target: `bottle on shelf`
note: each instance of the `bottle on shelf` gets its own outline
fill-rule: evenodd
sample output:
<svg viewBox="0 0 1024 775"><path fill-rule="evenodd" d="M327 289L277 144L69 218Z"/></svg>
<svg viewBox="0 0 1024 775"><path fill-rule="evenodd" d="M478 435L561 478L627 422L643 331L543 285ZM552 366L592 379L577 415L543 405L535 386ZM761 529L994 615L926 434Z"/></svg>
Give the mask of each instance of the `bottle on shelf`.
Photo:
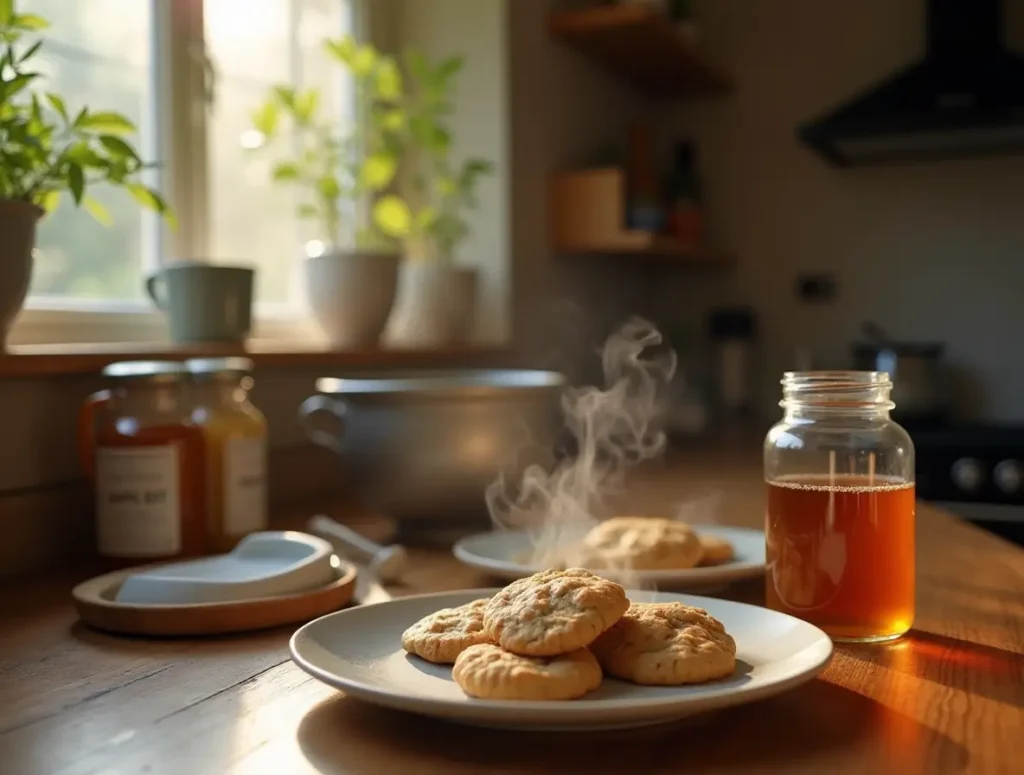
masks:
<svg viewBox="0 0 1024 775"><path fill-rule="evenodd" d="M691 141L681 141L676 146L674 163L667 180L666 188L667 202L667 232L679 241L692 246L699 246L703 239L703 213L701 191L696 166L696 149Z"/></svg>
<svg viewBox="0 0 1024 775"><path fill-rule="evenodd" d="M631 229L658 233L664 231L665 221L665 211L662 196L653 161L651 132L648 126L642 123L635 123L630 131L627 159L627 226Z"/></svg>

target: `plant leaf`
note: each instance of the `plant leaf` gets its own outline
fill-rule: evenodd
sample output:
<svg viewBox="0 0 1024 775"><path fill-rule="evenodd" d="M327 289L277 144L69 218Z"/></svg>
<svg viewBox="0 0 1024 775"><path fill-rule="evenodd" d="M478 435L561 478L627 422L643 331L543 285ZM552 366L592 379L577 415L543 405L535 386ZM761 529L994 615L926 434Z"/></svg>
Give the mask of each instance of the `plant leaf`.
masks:
<svg viewBox="0 0 1024 775"><path fill-rule="evenodd" d="M173 216L169 213L169 209L166 203L158 193L139 183L128 183L125 186L137 203L146 208L167 216L169 220L173 220Z"/></svg>
<svg viewBox="0 0 1024 775"><path fill-rule="evenodd" d="M65 102L59 95L52 93L47 93L46 98L51 105L66 123L69 121L69 118Z"/></svg>
<svg viewBox="0 0 1024 775"><path fill-rule="evenodd" d="M320 101L320 93L314 89L310 89L296 95L294 102L294 112L297 119L303 123L309 122L312 118L316 111Z"/></svg>
<svg viewBox="0 0 1024 775"><path fill-rule="evenodd" d="M384 153L375 153L366 158L360 171L360 183L373 191L387 188L393 180L397 171L398 163L396 158L390 154Z"/></svg>
<svg viewBox="0 0 1024 775"><path fill-rule="evenodd" d="M81 203L85 188L85 179L83 169L80 165L74 162L69 162L67 170L69 187L75 201L76 205L80 205Z"/></svg>
<svg viewBox="0 0 1024 775"><path fill-rule="evenodd" d="M0 101L6 101L19 92L28 86L31 81L38 77L38 73L22 73L7 81L0 82Z"/></svg>
<svg viewBox="0 0 1024 775"><path fill-rule="evenodd" d="M351 69L353 65L357 51L357 44L352 36L349 35L339 40L329 40L325 42L325 47L328 52L340 62Z"/></svg>
<svg viewBox="0 0 1024 775"><path fill-rule="evenodd" d="M446 85L447 80L458 74L464 65L465 61L464 57L451 57L440 64L436 75L441 83Z"/></svg>
<svg viewBox="0 0 1024 775"><path fill-rule="evenodd" d="M81 113L74 125L78 128L104 132L110 134L126 134L135 132L136 128L132 122L122 115L114 112Z"/></svg>
<svg viewBox="0 0 1024 775"><path fill-rule="evenodd" d="M0 0L0 27L5 27L9 25L14 14L14 0Z"/></svg>
<svg viewBox="0 0 1024 775"><path fill-rule="evenodd" d="M299 170L296 164L288 162L283 162L275 165L272 171L272 179L280 182L297 180L299 177Z"/></svg>
<svg viewBox="0 0 1024 775"><path fill-rule="evenodd" d="M297 210L299 218L313 218L318 216L319 210L314 205L307 203L303 203L298 206Z"/></svg>
<svg viewBox="0 0 1024 775"><path fill-rule="evenodd" d="M21 64L25 62L35 54L41 46L43 42L42 40L38 40L18 57L18 63Z"/></svg>
<svg viewBox="0 0 1024 775"><path fill-rule="evenodd" d="M61 195L60 191L56 190L50 190L43 193L38 199L38 203L47 213L51 213L56 210L59 204Z"/></svg>
<svg viewBox="0 0 1024 775"><path fill-rule="evenodd" d="M252 116L252 122L255 129L264 135L268 139L274 135L278 126L280 117L280 112L277 103L272 99L266 101L261 107L256 110Z"/></svg>
<svg viewBox="0 0 1024 775"><path fill-rule="evenodd" d="M99 141L108 152L114 157L118 159L128 159L141 164L141 160L134 148L131 145L120 138L112 135L104 134L99 137Z"/></svg>
<svg viewBox="0 0 1024 775"><path fill-rule="evenodd" d="M403 85L401 73L397 64L393 58L385 57L381 61L377 70L376 83L379 97L386 101L395 101L401 98Z"/></svg>
<svg viewBox="0 0 1024 775"><path fill-rule="evenodd" d="M337 198L340 194L340 186L336 178L331 175L325 175L317 182L317 188L320 194L324 197L332 200Z"/></svg>
<svg viewBox="0 0 1024 775"><path fill-rule="evenodd" d="M89 196L85 196L82 201L82 205L87 212L98 222L102 225L108 227L113 223L108 211L99 201Z"/></svg>
<svg viewBox="0 0 1024 775"><path fill-rule="evenodd" d="M393 195L388 195L377 201L373 209L373 218L375 223L382 232L389 236L397 238L405 237L410 232L412 217L408 205L400 197Z"/></svg>
<svg viewBox="0 0 1024 775"><path fill-rule="evenodd" d="M397 133L404 131L407 121L405 112L402 109L396 108L384 112L381 117L381 125L384 130Z"/></svg>
<svg viewBox="0 0 1024 775"><path fill-rule="evenodd" d="M358 77L364 77L370 75L373 71L377 63L378 57L376 49L371 44L366 44L358 47L352 62L351 67L354 73Z"/></svg>
<svg viewBox="0 0 1024 775"><path fill-rule="evenodd" d="M24 30L31 31L41 31L50 28L50 22L43 17L35 14L17 14L11 20L11 26Z"/></svg>
<svg viewBox="0 0 1024 775"><path fill-rule="evenodd" d="M437 193L443 196L451 196L457 193L457 184L455 180L447 176L441 176L436 179L435 186Z"/></svg>
<svg viewBox="0 0 1024 775"><path fill-rule="evenodd" d="M434 207L426 206L416 214L415 223L417 231L429 231L437 220L437 212Z"/></svg>
<svg viewBox="0 0 1024 775"><path fill-rule="evenodd" d="M274 87L273 91L279 101L284 105L290 109L294 109L295 101L295 92L294 88L287 86L280 85Z"/></svg>

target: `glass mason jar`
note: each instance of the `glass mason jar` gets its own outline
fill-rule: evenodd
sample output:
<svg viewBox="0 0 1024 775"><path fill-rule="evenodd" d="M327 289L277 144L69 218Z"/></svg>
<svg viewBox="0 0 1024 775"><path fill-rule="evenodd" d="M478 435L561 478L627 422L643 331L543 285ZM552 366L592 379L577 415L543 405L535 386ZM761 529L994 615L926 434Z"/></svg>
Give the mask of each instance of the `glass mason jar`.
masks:
<svg viewBox="0 0 1024 775"><path fill-rule="evenodd" d="M118 565L200 555L205 551L206 535L205 451L202 432L193 425L186 390L187 373L180 362L144 361L114 363L102 370L111 387L88 398L81 411L78 430L80 458L95 487L97 540L99 554Z"/></svg>
<svg viewBox="0 0 1024 775"><path fill-rule="evenodd" d="M207 358L189 360L186 365L193 383L193 422L202 429L207 445L208 544L211 551L229 551L244 535L267 528L267 424L264 416L251 400L253 362L244 358Z"/></svg>
<svg viewBox="0 0 1024 775"><path fill-rule="evenodd" d="M812 622L838 641L881 641L897 638L909 630L914 620L915 572L915 516L914 449L907 431L890 419L892 382L885 372L825 371L821 372L786 372L782 381L784 418L768 432L764 448L764 475L767 487L766 531L767 553L766 594L768 607Z"/></svg>

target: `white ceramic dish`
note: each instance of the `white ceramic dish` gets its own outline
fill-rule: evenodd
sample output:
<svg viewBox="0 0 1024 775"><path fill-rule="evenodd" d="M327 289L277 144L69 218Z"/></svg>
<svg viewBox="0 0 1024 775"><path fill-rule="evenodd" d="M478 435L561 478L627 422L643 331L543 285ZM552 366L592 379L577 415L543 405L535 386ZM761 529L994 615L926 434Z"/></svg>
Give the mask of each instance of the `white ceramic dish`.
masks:
<svg viewBox="0 0 1024 775"><path fill-rule="evenodd" d="M116 603L141 605L207 604L232 602L298 593L329 584L336 576L331 564L332 545L323 539L294 531L267 531L248 535L228 554L164 565L129 576L117 592Z"/></svg>
<svg viewBox="0 0 1024 775"><path fill-rule="evenodd" d="M514 729L557 730L591 730L648 726L775 695L811 679L825 667L832 652L832 641L818 628L789 616L753 606L710 598L664 593L629 592L633 601L678 601L702 607L721 620L737 641L737 672L729 679L688 687L643 687L607 678L598 690L579 700L564 702L527 702L480 700L467 697L452 680L450 667L434 665L406 653L401 646L401 633L418 619L441 608L459 605L499 591L490 589L407 597L330 614L300 627L289 642L292 659L305 672L355 698L386 707L479 726Z"/></svg>
<svg viewBox="0 0 1024 775"><path fill-rule="evenodd" d="M721 565L669 571L632 571L625 580L629 585L663 588L706 588L731 583L763 574L765 566L765 537L763 531L725 526L695 526L698 533L722 538L732 543L737 557L732 561ZM508 530L475 534L459 540L453 547L454 556L465 564L486 572L496 578L509 581L528 576L544 569L522 562L521 558L531 550L530 536L524 531ZM595 573L614 578L615 573L600 569L590 569Z"/></svg>

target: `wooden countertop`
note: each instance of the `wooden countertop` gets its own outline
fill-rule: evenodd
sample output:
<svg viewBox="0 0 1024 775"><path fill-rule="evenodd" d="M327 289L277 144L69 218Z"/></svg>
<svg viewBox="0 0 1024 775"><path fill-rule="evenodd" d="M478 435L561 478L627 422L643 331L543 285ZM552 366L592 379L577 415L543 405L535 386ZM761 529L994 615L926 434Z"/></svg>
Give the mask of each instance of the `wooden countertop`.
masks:
<svg viewBox="0 0 1024 775"><path fill-rule="evenodd" d="M912 634L893 645L840 647L822 677L779 697L666 726L631 732L549 735L478 730L379 709L354 701L306 676L289 662L286 650L290 629L232 638L163 641L112 637L79 626L67 598L71 577L6 585L0 628L0 771L23 775L97 773L263 773L340 775L526 773L610 772L677 773L1020 773L1020 736L1024 729L1024 551L922 504L918 524L918 618ZM715 514L721 522L755 526L763 519L758 464L708 455L635 478L627 498L635 511L691 503L690 516ZM454 562L444 551L419 549L402 586L389 588L393 595L485 585L488 580ZM725 596L757 603L764 597L760 583L730 589Z"/></svg>

